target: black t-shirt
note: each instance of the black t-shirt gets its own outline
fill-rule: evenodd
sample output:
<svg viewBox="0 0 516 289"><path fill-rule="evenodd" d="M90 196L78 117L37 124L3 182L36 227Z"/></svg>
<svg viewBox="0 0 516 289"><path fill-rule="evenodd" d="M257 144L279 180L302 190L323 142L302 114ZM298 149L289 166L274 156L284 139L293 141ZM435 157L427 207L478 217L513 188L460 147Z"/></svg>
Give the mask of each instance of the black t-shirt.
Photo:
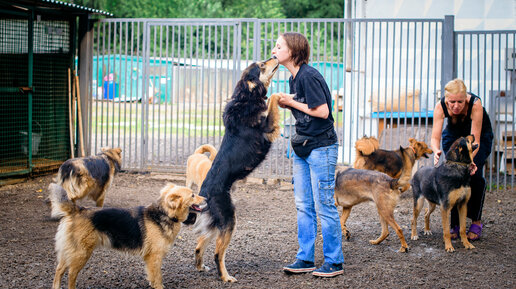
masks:
<svg viewBox="0 0 516 289"><path fill-rule="evenodd" d="M290 77L289 81L290 91L291 94L297 94L294 98L296 101L307 104L309 108L314 108L325 103L327 104L330 112L327 119L313 117L298 110L293 108L291 109L292 113L296 120L296 133L308 136L316 136L328 131L334 129L334 120L332 114L331 95L327 84L322 75L314 68L306 64L302 64L295 78Z"/></svg>

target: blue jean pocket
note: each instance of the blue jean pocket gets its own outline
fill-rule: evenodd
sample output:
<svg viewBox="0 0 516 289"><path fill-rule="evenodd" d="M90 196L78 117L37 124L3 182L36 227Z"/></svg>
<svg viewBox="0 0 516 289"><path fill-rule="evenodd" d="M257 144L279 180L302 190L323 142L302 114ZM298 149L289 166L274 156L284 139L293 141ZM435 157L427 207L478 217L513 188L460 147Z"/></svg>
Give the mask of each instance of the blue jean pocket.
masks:
<svg viewBox="0 0 516 289"><path fill-rule="evenodd" d="M334 197L335 181L329 181L321 180L318 187L319 191L319 198L321 203L326 205L335 204Z"/></svg>

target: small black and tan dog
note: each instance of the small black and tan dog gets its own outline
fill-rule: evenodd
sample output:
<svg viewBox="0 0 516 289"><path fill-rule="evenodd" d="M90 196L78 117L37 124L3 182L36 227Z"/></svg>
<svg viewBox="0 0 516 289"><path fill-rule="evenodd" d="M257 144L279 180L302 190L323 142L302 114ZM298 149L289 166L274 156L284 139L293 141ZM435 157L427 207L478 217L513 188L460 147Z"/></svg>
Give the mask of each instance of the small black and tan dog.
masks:
<svg viewBox="0 0 516 289"><path fill-rule="evenodd" d="M346 225L347 220L353 206L366 201L371 201L375 202L381 222L382 230L380 237L375 240L369 240L372 245L380 244L389 235L388 224L395 230L400 240L401 244L400 252L406 252L408 249L401 227L397 224L394 218L394 210L398 202L400 194L408 189L410 186L409 182L411 177L412 168L416 156L414 150L400 147L403 164L400 178L393 178L384 173L372 170L367 170L350 168L345 170L338 170L336 175L335 196L336 206L342 206L341 223L342 231L346 239L350 239L350 233Z"/></svg>
<svg viewBox="0 0 516 289"><path fill-rule="evenodd" d="M49 187L51 192L50 197L53 206L59 209L64 215L60 222L55 238L55 247L57 254L57 264L53 285L53 289L58 289L65 271L68 271L68 288L75 288L78 274L88 261L93 251L98 247L106 247L142 257L146 265L147 277L152 288L163 288L161 271L162 261L179 232L183 222L191 211L200 212L205 203L205 199L194 194L191 189L173 184L167 184L161 191L157 202L148 206L128 209L116 208L85 208L77 205L68 199L66 191L59 185L52 183Z"/></svg>
<svg viewBox="0 0 516 289"><path fill-rule="evenodd" d="M425 198L430 205L425 214L425 226L424 235L430 235L430 215L439 204L442 218L443 235L446 252L452 252L454 251L451 241L450 230L450 223L449 219L452 208L457 205L459 215L460 231L461 241L466 249L473 249L474 247L468 240L466 234L466 226L467 204L471 194L470 179L470 167L473 161L472 152L479 146L474 143L474 136L471 135L457 139L446 154L446 161L437 167L422 167L417 171L412 180L413 197L414 201L413 214L413 218L411 224L411 236L412 240L418 240L417 225L417 218L424 204Z"/></svg>
<svg viewBox="0 0 516 289"><path fill-rule="evenodd" d="M102 207L105 199L106 193L112 182L115 174L120 171L122 163L121 154L122 150L119 148L102 148L100 153L94 156L83 157L71 159L64 162L59 169L57 176L53 181L62 187L67 193L69 199L73 202L84 197L88 197L96 202L96 207ZM57 218L62 217L52 206L51 218Z"/></svg>
<svg viewBox="0 0 516 289"><path fill-rule="evenodd" d="M403 166L404 165L400 150L396 150L394 151L379 149L379 141L373 137L363 137L355 142L356 155L353 167L356 169L361 169L374 170L385 173L393 178L400 178ZM416 157L413 161L412 166L414 165L414 162L422 157L428 158L428 154L432 154L433 152L425 142L419 141L413 138L409 138L409 145L407 148L412 149Z"/></svg>
<svg viewBox="0 0 516 289"><path fill-rule="evenodd" d="M236 225L235 207L232 202L230 191L234 182L245 178L264 160L274 140L279 137L280 131L279 121L280 119L278 101L280 95L272 94L267 101L267 88L279 65L277 58L271 58L267 60L253 63L244 70L241 77L236 86L231 99L224 108L223 119L226 130L218 152L202 185L199 194L207 199L207 209L198 216L193 213L186 223L194 223L197 216L196 229L200 234L195 252L195 261L197 270L201 271L209 269L203 264L203 256L206 248L211 239L216 238L215 253L214 258L220 278L225 282L236 282L236 278L228 274L225 264L225 255Z"/></svg>

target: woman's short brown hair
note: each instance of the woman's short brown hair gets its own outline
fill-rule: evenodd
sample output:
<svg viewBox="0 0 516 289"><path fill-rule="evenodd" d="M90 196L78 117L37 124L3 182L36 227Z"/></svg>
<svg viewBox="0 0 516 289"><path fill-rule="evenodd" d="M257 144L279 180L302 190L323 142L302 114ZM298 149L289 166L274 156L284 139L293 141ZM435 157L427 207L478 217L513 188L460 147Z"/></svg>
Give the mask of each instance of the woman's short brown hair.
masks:
<svg viewBox="0 0 516 289"><path fill-rule="evenodd" d="M303 34L295 32L287 32L280 35L285 41L289 49L291 54L291 58L296 66L300 66L303 64L308 64L309 60L310 52L310 47L307 38Z"/></svg>
<svg viewBox="0 0 516 289"><path fill-rule="evenodd" d="M457 78L450 81L445 85L445 97L451 94L455 95L460 93L461 94L465 96L467 95L467 90L463 80Z"/></svg>

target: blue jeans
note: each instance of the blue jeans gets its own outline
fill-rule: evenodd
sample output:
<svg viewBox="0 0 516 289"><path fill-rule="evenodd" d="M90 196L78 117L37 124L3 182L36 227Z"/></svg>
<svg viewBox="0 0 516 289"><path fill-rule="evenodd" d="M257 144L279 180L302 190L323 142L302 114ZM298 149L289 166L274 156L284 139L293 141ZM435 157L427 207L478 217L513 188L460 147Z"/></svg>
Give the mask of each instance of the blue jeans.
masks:
<svg viewBox="0 0 516 289"><path fill-rule="evenodd" d="M305 261L314 262L314 252L315 242L317 235L317 214L321 221L321 225L323 241L323 250L325 262L336 264L340 264L344 262L342 247L342 235L338 211L335 205L334 197L335 179L335 168L337 161L337 143L329 146L314 149L306 159L301 158L294 154L293 167L294 197L297 211L298 237L299 249L296 258Z"/></svg>

